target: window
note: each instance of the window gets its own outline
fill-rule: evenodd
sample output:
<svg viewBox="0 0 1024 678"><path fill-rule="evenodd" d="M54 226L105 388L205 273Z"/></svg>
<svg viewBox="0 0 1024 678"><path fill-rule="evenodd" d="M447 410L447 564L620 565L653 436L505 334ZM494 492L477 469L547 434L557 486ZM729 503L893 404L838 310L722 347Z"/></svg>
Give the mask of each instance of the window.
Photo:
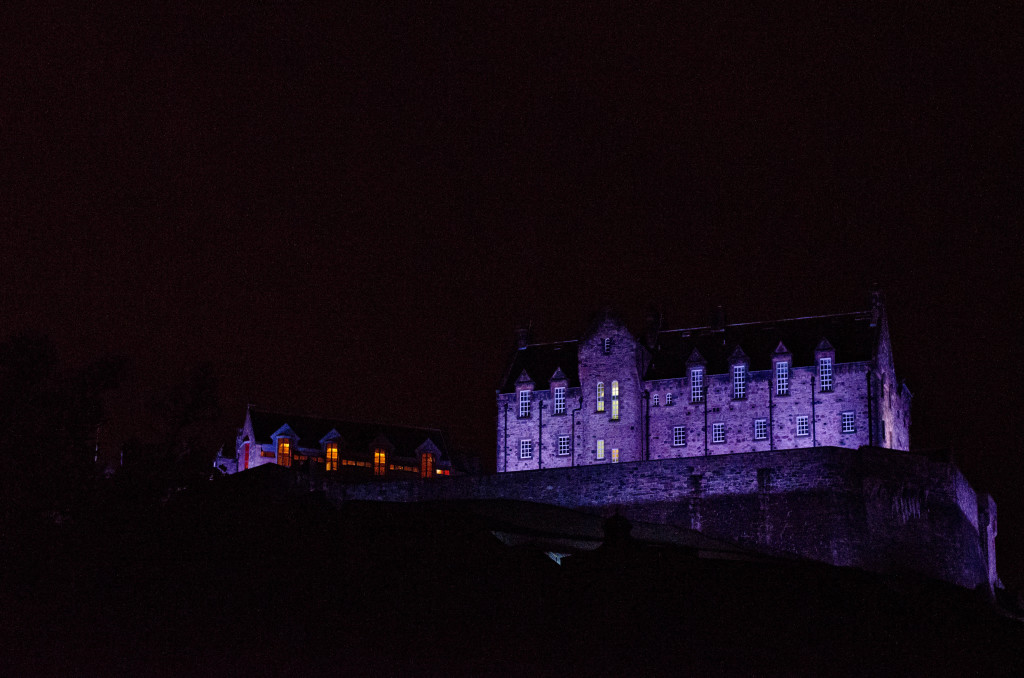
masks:
<svg viewBox="0 0 1024 678"><path fill-rule="evenodd" d="M754 422L754 440L763 440L767 439L767 419L756 419Z"/></svg>
<svg viewBox="0 0 1024 678"><path fill-rule="evenodd" d="M618 463L619 461L619 449L613 447L612 452L612 457L611 459L612 463Z"/></svg>
<svg viewBox="0 0 1024 678"><path fill-rule="evenodd" d="M382 448L378 448L374 450L374 462L373 471L375 476L384 476L386 469L386 451Z"/></svg>
<svg viewBox="0 0 1024 678"><path fill-rule="evenodd" d="M243 446L242 456L243 460L243 470L247 470L249 466L249 445L250 445L247 441Z"/></svg>
<svg viewBox="0 0 1024 678"><path fill-rule="evenodd" d="M667 406L671 406L672 404L672 394L670 393L666 393L665 398L665 405Z"/></svg>
<svg viewBox="0 0 1024 678"><path fill-rule="evenodd" d="M820 390L823 392L831 392L833 389L833 366L831 357L823 357L819 359L819 370Z"/></svg>
<svg viewBox="0 0 1024 678"><path fill-rule="evenodd" d="M420 465L420 478L431 478L434 474L434 455L428 453L421 456Z"/></svg>
<svg viewBox="0 0 1024 678"><path fill-rule="evenodd" d="M691 402L695 403L704 401L704 383L703 378L704 374L702 368L700 368L691 370Z"/></svg>
<svg viewBox="0 0 1024 678"><path fill-rule="evenodd" d="M605 404L604 400L605 396L605 390L603 382L597 382L597 412L603 412L605 408Z"/></svg>
<svg viewBox="0 0 1024 678"><path fill-rule="evenodd" d="M787 362L781 361L776 363L776 395L785 396L789 394L789 363Z"/></svg>
<svg viewBox="0 0 1024 678"><path fill-rule="evenodd" d="M796 436L805 436L809 435L809 419L807 415L796 416Z"/></svg>
<svg viewBox="0 0 1024 678"><path fill-rule="evenodd" d="M526 439L520 440L520 459L528 459L532 458L532 440Z"/></svg>
<svg viewBox="0 0 1024 678"><path fill-rule="evenodd" d="M603 339L603 344L602 346L604 354L610 354L611 339L607 337Z"/></svg>
<svg viewBox="0 0 1024 678"><path fill-rule="evenodd" d="M723 422L718 422L712 424L712 443L725 443L725 426Z"/></svg>
<svg viewBox="0 0 1024 678"><path fill-rule="evenodd" d="M530 406L531 390L521 390L519 393L519 418L528 418L530 415Z"/></svg>
<svg viewBox="0 0 1024 678"><path fill-rule="evenodd" d="M652 397L652 405L656 407L659 406L659 395L657 394L653 394Z"/></svg>
<svg viewBox="0 0 1024 678"><path fill-rule="evenodd" d="M855 424L854 411L841 412L841 427L842 433L855 433Z"/></svg>
<svg viewBox="0 0 1024 678"><path fill-rule="evenodd" d="M566 456L570 454L570 436L566 435L560 435L558 438L558 456Z"/></svg>
<svg viewBox="0 0 1024 678"><path fill-rule="evenodd" d="M613 381L611 389L612 393L612 405L611 420L619 420L619 381Z"/></svg>
<svg viewBox="0 0 1024 678"><path fill-rule="evenodd" d="M326 471L334 471L338 470L338 444L335 442L326 443L325 453L326 459Z"/></svg>
<svg viewBox="0 0 1024 678"><path fill-rule="evenodd" d="M745 399L746 395L746 365L734 365L732 369L733 377L733 399Z"/></svg>
<svg viewBox="0 0 1024 678"><path fill-rule="evenodd" d="M604 440L598 440L596 450L596 458L599 460L603 460L605 456L605 449Z"/></svg>
<svg viewBox="0 0 1024 678"><path fill-rule="evenodd" d="M672 445L677 447L686 446L686 428L683 426L675 426L673 429L673 440Z"/></svg>
<svg viewBox="0 0 1024 678"><path fill-rule="evenodd" d="M564 414L566 409L565 406L565 387L556 387L554 390L554 414Z"/></svg>
<svg viewBox="0 0 1024 678"><path fill-rule="evenodd" d="M287 467L291 467L291 439L283 437L278 439L277 459L277 463L282 466Z"/></svg>

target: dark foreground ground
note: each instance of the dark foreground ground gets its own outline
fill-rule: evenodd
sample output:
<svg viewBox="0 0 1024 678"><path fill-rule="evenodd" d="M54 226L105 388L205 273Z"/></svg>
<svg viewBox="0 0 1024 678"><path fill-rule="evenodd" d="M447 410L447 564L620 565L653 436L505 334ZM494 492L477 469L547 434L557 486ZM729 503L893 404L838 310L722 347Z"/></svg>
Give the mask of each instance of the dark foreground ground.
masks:
<svg viewBox="0 0 1024 678"><path fill-rule="evenodd" d="M394 676L417 675L515 676L668 675L755 676L1024 676L1024 624L997 614L979 593L909 577L885 577L797 561L756 562L699 558L693 550L624 540L555 563L535 547L508 547L494 538L495 519L465 505L350 504L338 511L314 494L295 495L245 483L223 482L145 509L115 497L101 500L90 513L62 525L22 523L5 531L0 674L15 676Z"/></svg>

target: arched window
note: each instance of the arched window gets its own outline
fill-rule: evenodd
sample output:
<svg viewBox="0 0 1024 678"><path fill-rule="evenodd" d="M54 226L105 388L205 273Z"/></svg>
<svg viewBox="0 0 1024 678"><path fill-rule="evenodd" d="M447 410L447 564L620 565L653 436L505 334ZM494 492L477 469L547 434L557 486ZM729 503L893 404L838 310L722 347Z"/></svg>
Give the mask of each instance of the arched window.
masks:
<svg viewBox="0 0 1024 678"><path fill-rule="evenodd" d="M386 469L386 451L382 448L376 448L374 451L374 466L373 468L375 476L384 476Z"/></svg>
<svg viewBox="0 0 1024 678"><path fill-rule="evenodd" d="M334 471L338 470L338 444L335 442L326 443L326 471Z"/></svg>
<svg viewBox="0 0 1024 678"><path fill-rule="evenodd" d="M277 462L280 466L291 467L291 440L285 436L278 439Z"/></svg>
<svg viewBox="0 0 1024 678"><path fill-rule="evenodd" d="M605 388L603 382L597 382L597 412L603 412L605 409Z"/></svg>
<svg viewBox="0 0 1024 678"><path fill-rule="evenodd" d="M427 453L421 456L420 474L421 478L431 478L434 474L434 455Z"/></svg>

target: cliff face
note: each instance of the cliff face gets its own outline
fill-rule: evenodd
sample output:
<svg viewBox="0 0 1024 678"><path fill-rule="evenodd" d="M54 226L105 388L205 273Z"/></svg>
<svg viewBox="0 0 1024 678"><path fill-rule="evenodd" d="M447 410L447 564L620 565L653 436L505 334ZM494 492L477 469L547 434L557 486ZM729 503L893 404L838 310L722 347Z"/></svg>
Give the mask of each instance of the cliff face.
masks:
<svg viewBox="0 0 1024 678"><path fill-rule="evenodd" d="M987 496L980 501L954 464L920 455L877 449L815 448L577 467L418 482L326 486L328 498L337 503L350 499L394 501L507 498L552 504L604 515L618 513L628 518L695 529L707 535L773 551L787 552L822 562L880 572L913 572L966 587L991 586L995 580L994 550L988 547L994 537L995 506ZM986 522L979 531L979 506L985 510Z"/></svg>

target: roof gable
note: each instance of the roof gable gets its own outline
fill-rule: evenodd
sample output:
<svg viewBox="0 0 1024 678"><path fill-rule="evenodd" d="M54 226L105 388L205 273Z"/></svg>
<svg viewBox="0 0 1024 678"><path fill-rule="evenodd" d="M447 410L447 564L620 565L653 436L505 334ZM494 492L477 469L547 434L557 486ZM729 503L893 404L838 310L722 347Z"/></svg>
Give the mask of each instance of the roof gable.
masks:
<svg viewBox="0 0 1024 678"><path fill-rule="evenodd" d="M501 393L515 393L518 376L525 370L532 375L552 375L561 370L570 388L579 386L578 367L578 341L570 341L542 344L532 344L515 351L505 378L498 388ZM542 377L533 381L536 390L546 390L550 388L550 379L545 381Z"/></svg>

